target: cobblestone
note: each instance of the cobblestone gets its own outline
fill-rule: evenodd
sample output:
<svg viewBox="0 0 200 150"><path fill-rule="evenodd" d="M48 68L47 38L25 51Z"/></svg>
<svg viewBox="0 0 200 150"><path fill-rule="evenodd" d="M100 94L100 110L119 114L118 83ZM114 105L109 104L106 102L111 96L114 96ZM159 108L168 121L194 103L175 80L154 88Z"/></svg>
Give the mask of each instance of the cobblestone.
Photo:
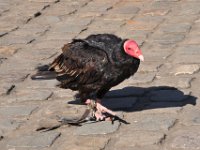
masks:
<svg viewBox="0 0 200 150"><path fill-rule="evenodd" d="M5 107L1 106L0 109L0 115L6 117L21 117L28 116L38 107L36 106L3 106Z"/></svg>
<svg viewBox="0 0 200 150"><path fill-rule="evenodd" d="M200 17L199 0L116 0L109 1L103 0L31 0L27 1L19 0L0 0L0 115L0 146L2 150L37 150L41 149L48 150L122 150L140 150L200 150L199 140L200 112L200 98L199 88L200 38ZM113 125L109 122L87 123L80 126L70 126L66 125L49 132L40 132L34 131L39 127L58 125L58 116L70 118L79 117L87 107L83 105L78 105L78 101L73 101L75 92L55 87L59 83L55 80L49 81L32 81L29 76L36 71L37 66L49 63L59 54L63 45L75 38L83 38L89 35L99 33L112 33L124 38L130 38L136 40L143 52L145 58L136 74L110 90L103 100L103 104L114 110L130 124L126 125L117 121Z"/></svg>
<svg viewBox="0 0 200 150"><path fill-rule="evenodd" d="M17 148L15 149L21 148L25 149L30 148L28 149L33 148L31 149L36 148L41 148L50 147L56 139L57 138L62 134L58 133L52 133L48 132L50 133L40 133L33 135L24 135L20 137L17 137L13 139L8 142L7 146L9 149L14 148L14 149Z"/></svg>
<svg viewBox="0 0 200 150"><path fill-rule="evenodd" d="M174 133L174 137L173 137L171 142L170 143L168 148L172 148L174 150L180 149L183 150L181 149L188 150L196 150L200 148L199 141L200 140L199 137L200 137L199 134L198 127L193 127L193 129L189 129L187 128L184 130L178 130Z"/></svg>
<svg viewBox="0 0 200 150"><path fill-rule="evenodd" d="M75 133L75 135L89 135L102 134L106 134L115 132L119 127L120 124L117 120L113 125L111 122L107 121L105 122L100 122L93 124L95 123L87 124L86 124L78 128L77 129Z"/></svg>
<svg viewBox="0 0 200 150"><path fill-rule="evenodd" d="M126 133L126 135L121 135L121 137L117 140L115 145L114 146L118 148L129 147L129 148L132 147L132 148L136 146L143 146L152 145L160 143L165 136L163 133L157 132L149 132L151 131L146 132L142 131L143 132L139 131L135 131L134 134L130 133ZM143 138L144 137L146 138Z"/></svg>
<svg viewBox="0 0 200 150"><path fill-rule="evenodd" d="M131 116L129 115L125 117L129 118L129 120L131 124L127 127L126 128L127 131L155 131L164 130L164 131L168 130L175 124L176 118L173 117L168 114L140 114L136 113L136 114Z"/></svg>

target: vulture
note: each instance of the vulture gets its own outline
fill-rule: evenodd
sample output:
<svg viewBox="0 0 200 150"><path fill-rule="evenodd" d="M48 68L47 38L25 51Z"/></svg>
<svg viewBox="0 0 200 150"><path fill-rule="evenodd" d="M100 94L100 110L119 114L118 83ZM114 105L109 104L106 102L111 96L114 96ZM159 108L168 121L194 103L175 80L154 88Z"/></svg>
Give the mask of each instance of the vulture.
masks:
<svg viewBox="0 0 200 150"><path fill-rule="evenodd" d="M98 121L108 119L105 114L109 114L115 117L116 113L101 104L101 100L104 96L112 87L117 85L134 74L138 69L140 62L145 60L140 49L138 45L134 40L130 39L123 39L115 35L111 34L94 34L90 35L84 39L74 39L69 43L64 45L62 49L62 53L50 64L42 67L38 67L38 72L30 77L34 80L57 79L60 87L66 89L70 89L74 91L78 91L76 98L80 99L82 103L89 105L92 109L94 118Z"/></svg>

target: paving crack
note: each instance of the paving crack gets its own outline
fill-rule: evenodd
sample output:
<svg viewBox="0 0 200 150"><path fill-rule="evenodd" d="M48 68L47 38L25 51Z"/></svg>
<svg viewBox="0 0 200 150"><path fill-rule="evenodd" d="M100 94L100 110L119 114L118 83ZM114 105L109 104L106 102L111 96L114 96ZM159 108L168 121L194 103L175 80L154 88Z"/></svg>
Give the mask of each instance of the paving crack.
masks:
<svg viewBox="0 0 200 150"><path fill-rule="evenodd" d="M34 16L35 18L43 14L39 11L35 13Z"/></svg>
<svg viewBox="0 0 200 150"><path fill-rule="evenodd" d="M42 9L42 11L50 7L49 3L48 5L45 5Z"/></svg>
<svg viewBox="0 0 200 150"><path fill-rule="evenodd" d="M11 85L11 87L7 90L6 95L8 95L12 92L15 87L15 85Z"/></svg>

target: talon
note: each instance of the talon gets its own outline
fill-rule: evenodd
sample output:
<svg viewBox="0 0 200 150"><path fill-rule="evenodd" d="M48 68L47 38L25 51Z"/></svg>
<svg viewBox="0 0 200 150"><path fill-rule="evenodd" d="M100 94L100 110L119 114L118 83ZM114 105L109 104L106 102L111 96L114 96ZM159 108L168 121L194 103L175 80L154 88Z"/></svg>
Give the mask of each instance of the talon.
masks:
<svg viewBox="0 0 200 150"><path fill-rule="evenodd" d="M101 106L101 101L99 100L97 100L97 102L92 101L94 100L87 99L85 103L90 106L91 110L92 108L93 110L92 116L96 118L97 121L102 121L106 120L107 121L111 121L113 120L112 117L108 117L109 115L114 116L116 116L116 113L111 110L107 108L102 105ZM108 116L105 115L108 114Z"/></svg>

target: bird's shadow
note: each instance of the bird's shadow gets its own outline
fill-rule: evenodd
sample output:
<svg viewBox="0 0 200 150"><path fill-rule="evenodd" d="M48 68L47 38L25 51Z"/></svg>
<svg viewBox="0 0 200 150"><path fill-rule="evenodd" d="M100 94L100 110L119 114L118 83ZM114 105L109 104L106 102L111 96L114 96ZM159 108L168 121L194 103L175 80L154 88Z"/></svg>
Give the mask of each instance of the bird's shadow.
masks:
<svg viewBox="0 0 200 150"><path fill-rule="evenodd" d="M122 89L112 90L107 93L102 101L102 104L111 109L117 111L127 111L125 112L139 111L149 109L165 108L176 107L180 107L184 106L188 104L195 105L197 97L193 96L192 96L190 92L184 92L174 87L165 86L147 87L149 88L139 87L130 86ZM70 101L69 104L80 104L80 102L74 101Z"/></svg>

